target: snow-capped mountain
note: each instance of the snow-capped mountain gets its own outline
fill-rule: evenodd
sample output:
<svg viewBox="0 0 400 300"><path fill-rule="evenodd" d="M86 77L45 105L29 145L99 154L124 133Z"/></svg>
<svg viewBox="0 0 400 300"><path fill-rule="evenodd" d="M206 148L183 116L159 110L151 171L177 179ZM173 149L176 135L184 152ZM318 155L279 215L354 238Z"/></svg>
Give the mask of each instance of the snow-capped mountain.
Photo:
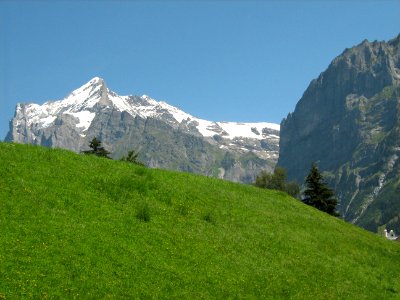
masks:
<svg viewBox="0 0 400 300"><path fill-rule="evenodd" d="M275 165L278 155L279 133L279 125L271 123L254 123L216 122L200 119L164 102L159 102L147 96L121 96L108 89L103 79L95 77L83 86L75 90L62 100L49 101L41 105L35 104L18 104L6 140L25 143L29 143L70 149L78 152L87 148L88 143L94 136L100 137L104 145L113 152L115 157L121 156L130 147L141 151L142 159L151 166L173 168L216 176L237 181L248 181L254 177L255 171L250 177L242 178L238 175L229 175L229 170L235 169L235 164L241 168L240 157L255 156L264 168L269 169ZM187 152L200 150L192 144L183 144L179 150L176 143L162 142L168 136L172 141L181 140L182 136L196 140L195 144L201 141L203 152L196 157ZM190 166L179 162L193 156ZM225 158L229 160L229 166L219 166ZM161 143L155 152L153 143ZM250 167L258 170L253 161ZM183 150L185 155L176 157ZM206 160L207 170L203 168ZM246 159L246 163L253 160Z"/></svg>

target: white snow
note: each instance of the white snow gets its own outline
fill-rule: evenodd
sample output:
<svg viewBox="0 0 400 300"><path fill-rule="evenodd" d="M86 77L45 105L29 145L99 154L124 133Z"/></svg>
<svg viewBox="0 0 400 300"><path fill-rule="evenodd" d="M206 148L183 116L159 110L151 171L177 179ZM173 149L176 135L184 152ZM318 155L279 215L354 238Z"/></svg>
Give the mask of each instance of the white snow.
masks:
<svg viewBox="0 0 400 300"><path fill-rule="evenodd" d="M53 123L56 118L56 116L48 116L42 119L41 120L42 123L41 124L42 127L45 128L49 126Z"/></svg>
<svg viewBox="0 0 400 300"><path fill-rule="evenodd" d="M25 106L25 110L28 125L36 124L43 128L49 127L60 114L68 114L72 115L78 119L77 127L83 131L87 130L95 115L96 114L86 110L91 108L100 100L101 96L100 92L102 79L95 77L85 85L75 90L62 100L52 101L48 101L42 105L34 104L29 104ZM17 107L17 113L22 109Z"/></svg>
<svg viewBox="0 0 400 300"><path fill-rule="evenodd" d="M195 122L196 120L198 124L197 127L198 131L204 136L211 137L218 133L209 129L213 124L213 122L199 119L195 119Z"/></svg>
<svg viewBox="0 0 400 300"><path fill-rule="evenodd" d="M200 133L205 136L209 137L219 133L212 130L212 127L219 127L222 132L226 132L228 135L221 135L222 137L231 139L236 138L250 138L260 140L267 138L262 134L262 130L265 128L271 129L279 131L281 127L277 124L269 123L265 122L253 123L224 122L213 122L195 118L191 118L199 123L197 127ZM251 130L254 128L261 134L257 134ZM275 134L273 137L277 137Z"/></svg>
<svg viewBox="0 0 400 300"><path fill-rule="evenodd" d="M141 99L146 100L146 105L134 105L137 103L130 103L129 96L109 96L109 98L120 111L126 111L134 116L138 115L144 118L150 117L157 118L161 118L162 114L169 113L176 120L178 124L183 121L196 122L198 131L205 137L211 137L224 131L229 135L222 135L223 137L232 139L236 137L251 138L260 140L266 138L266 136L262 134L262 130L266 128L279 131L281 126L278 124L264 122L252 123L222 122L214 122L197 118L163 101L158 102L146 95L141 96ZM253 132L251 128L255 128L260 133L259 135ZM220 131L216 131L212 128L220 128ZM274 138L280 138L275 135L269 135Z"/></svg>
<svg viewBox="0 0 400 300"><path fill-rule="evenodd" d="M275 124L267 123L246 123L226 122L218 122L218 124L223 130L227 132L230 138L239 137L249 138L256 139L260 140L264 138L262 134L262 130L265 128L271 128L269 129L279 130L279 125ZM256 128L257 130L260 134L259 135L253 132L251 128Z"/></svg>
<svg viewBox="0 0 400 300"><path fill-rule="evenodd" d="M76 125L77 127L83 129L81 130L86 131L89 127L91 123L95 116L95 113L93 113L89 111L81 111L79 112L74 113L72 112L67 112L64 114L68 114L78 118L79 122Z"/></svg>
<svg viewBox="0 0 400 300"><path fill-rule="evenodd" d="M268 134L267 137L272 138L279 139L279 136L271 134Z"/></svg>
<svg viewBox="0 0 400 300"><path fill-rule="evenodd" d="M192 116L182 111L177 108L170 105L165 102L160 102L160 106L165 109L169 111L178 122L180 123L184 120L190 119L194 118Z"/></svg>
<svg viewBox="0 0 400 300"><path fill-rule="evenodd" d="M114 105L116 107L122 112L122 111L126 111L132 114L133 114L133 112L132 105L129 104L127 96L121 96L114 94L114 95L109 93L108 96L109 99Z"/></svg>

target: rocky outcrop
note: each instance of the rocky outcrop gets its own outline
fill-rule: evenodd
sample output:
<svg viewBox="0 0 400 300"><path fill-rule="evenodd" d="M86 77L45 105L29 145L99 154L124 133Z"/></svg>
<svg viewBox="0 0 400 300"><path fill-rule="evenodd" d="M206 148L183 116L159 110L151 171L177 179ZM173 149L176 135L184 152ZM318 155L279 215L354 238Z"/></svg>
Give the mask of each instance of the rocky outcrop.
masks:
<svg viewBox="0 0 400 300"><path fill-rule="evenodd" d="M400 165L398 161L400 146L400 36L388 42L370 42L366 40L351 49L347 49L331 62L327 70L311 83L296 106L295 111L287 116L281 123L280 150L278 165L287 169L289 178L302 183L313 162L317 163L332 187L336 190L340 203L338 208L345 219L373 231L386 224L396 223L396 229L400 230L400 223L396 221L400 215L400 201L395 194L399 181Z"/></svg>

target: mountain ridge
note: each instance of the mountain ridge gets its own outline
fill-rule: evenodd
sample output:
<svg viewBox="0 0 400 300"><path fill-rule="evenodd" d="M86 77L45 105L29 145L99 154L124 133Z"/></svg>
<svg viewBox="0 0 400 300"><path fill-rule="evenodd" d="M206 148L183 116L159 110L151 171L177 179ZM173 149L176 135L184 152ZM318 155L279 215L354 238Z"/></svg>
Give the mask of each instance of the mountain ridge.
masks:
<svg viewBox="0 0 400 300"><path fill-rule="evenodd" d="M400 153L398 149L400 118L400 35L387 42L379 41L370 42L366 40L355 46L345 50L331 62L327 69L312 81L297 104L295 110L282 121L281 126L279 165L287 169L289 178L302 182L312 163L317 162L331 186L336 190L339 200L339 210L346 220L373 231L378 231L381 227L392 226L397 232L400 228L398 220L400 213L400 205L393 195L397 189L400 166L398 159Z"/></svg>
<svg viewBox="0 0 400 300"><path fill-rule="evenodd" d="M94 77L89 82L74 90L62 100L48 101L41 105L35 104L17 104L15 115L10 124L10 130L4 140L65 148L78 152L87 148L88 141L95 136L99 137L110 150L115 153L114 159L122 156L130 147L147 152L141 157L149 166L198 172L202 174L238 181L249 182L263 169L271 170L277 161L280 125L266 122L251 123L229 122L214 122L197 118L163 101L157 101L147 96L121 96L109 89L102 78ZM154 145L154 143L167 143L165 136L177 143L184 135L184 151L168 143L174 150L162 149L162 145ZM202 155L211 157L198 159L189 153L193 143L200 146ZM250 165L242 166L242 159L248 160L249 155L253 155ZM186 161L190 155L191 166L180 164L180 160ZM159 152L171 152L164 158L160 158ZM181 152L181 157L174 157L174 152ZM229 165L223 166L226 154Z"/></svg>

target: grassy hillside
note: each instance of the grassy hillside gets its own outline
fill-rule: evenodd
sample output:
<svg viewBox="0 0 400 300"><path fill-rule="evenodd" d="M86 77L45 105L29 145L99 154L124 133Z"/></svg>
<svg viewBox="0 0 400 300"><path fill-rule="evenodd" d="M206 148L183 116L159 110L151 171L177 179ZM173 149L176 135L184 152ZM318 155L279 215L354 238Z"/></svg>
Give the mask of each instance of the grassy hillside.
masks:
<svg viewBox="0 0 400 300"><path fill-rule="evenodd" d="M42 298L77 298L82 299L123 298L173 298L200 299L204 298L345 299L381 299L400 298L400 244L387 240L308 207L282 193L189 174L147 169L122 162L75 154L71 152L24 145L0 143L0 299Z"/></svg>

